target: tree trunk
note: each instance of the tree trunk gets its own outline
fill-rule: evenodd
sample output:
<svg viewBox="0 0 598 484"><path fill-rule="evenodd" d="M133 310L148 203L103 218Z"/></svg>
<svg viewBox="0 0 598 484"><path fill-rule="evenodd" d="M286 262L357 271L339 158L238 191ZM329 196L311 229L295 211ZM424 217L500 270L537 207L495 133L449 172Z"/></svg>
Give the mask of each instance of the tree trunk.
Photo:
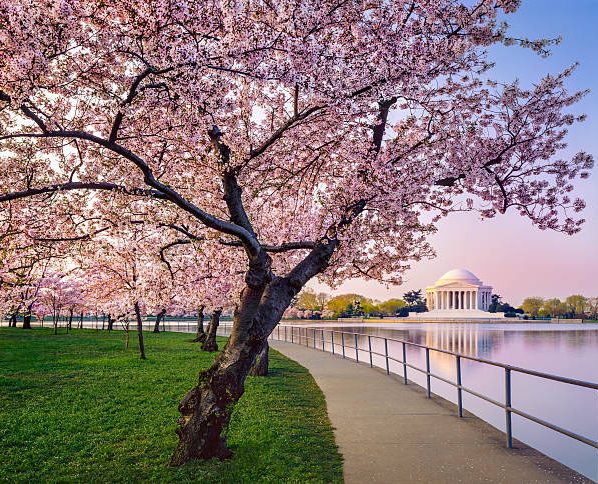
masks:
<svg viewBox="0 0 598 484"><path fill-rule="evenodd" d="M82 311L80 314L79 323L79 329L83 329L83 320L84 316Z"/></svg>
<svg viewBox="0 0 598 484"><path fill-rule="evenodd" d="M139 346L140 358L142 359L146 359L144 346L143 335L143 331L142 320L139 305L136 301L134 306L137 322L138 342Z"/></svg>
<svg viewBox="0 0 598 484"><path fill-rule="evenodd" d="M171 465L181 465L192 459L229 458L231 453L222 434L227 427L235 404L243 394L245 380L267 341L267 337L280 319L284 311L301 287L295 287L276 279L267 288L247 285L241 293L240 302L235 311L233 329L223 351L219 354L210 368L200 373L198 385L189 392L180 403L179 408L181 415L177 432L179 439L177 447L171 459Z"/></svg>
<svg viewBox="0 0 598 484"><path fill-rule="evenodd" d="M198 384L184 398L178 407L181 414L177 431L179 442L171 460L171 465L181 465L192 459L227 458L231 453L222 434L227 427L235 404L244 393L244 381L267 342L267 338L280 320L284 312L307 281L326 268L331 256L338 244L338 240L326 238L284 277L276 277L271 270L271 258L263 251L250 255L249 268L245 276L246 285L240 295L239 303L235 311L233 328L227 343L210 368L200 373Z"/></svg>
<svg viewBox="0 0 598 484"><path fill-rule="evenodd" d="M23 329L31 329L32 309L32 305L29 305L23 316Z"/></svg>
<svg viewBox="0 0 598 484"><path fill-rule="evenodd" d="M205 340L201 347L203 351L213 352L218 351L218 346L216 341L217 329L219 325L220 317L222 312L222 308L219 308L212 311L210 323L207 335Z"/></svg>
<svg viewBox="0 0 598 484"><path fill-rule="evenodd" d="M129 322L127 322L124 328L126 334L125 347L125 351L127 351L129 347Z"/></svg>
<svg viewBox="0 0 598 484"><path fill-rule="evenodd" d="M107 317L107 328L110 333L113 330L114 320L111 316L111 314L108 314Z"/></svg>
<svg viewBox="0 0 598 484"><path fill-rule="evenodd" d="M74 309L70 308L72 309L69 309L69 314L67 326L67 334L71 329L72 331L72 324Z"/></svg>
<svg viewBox="0 0 598 484"><path fill-rule="evenodd" d="M206 339L206 335L203 324L204 318L204 313L205 305L200 305L202 306L198 306L197 313L197 325L196 336L193 342L199 342L204 343Z"/></svg>
<svg viewBox="0 0 598 484"><path fill-rule="evenodd" d="M253 366L250 371L251 376L268 376L269 354L269 345L267 341L266 341L261 351L257 357Z"/></svg>
<svg viewBox="0 0 598 484"><path fill-rule="evenodd" d="M9 321L9 327L17 327L17 312L15 312L11 314Z"/></svg>
<svg viewBox="0 0 598 484"><path fill-rule="evenodd" d="M160 331L160 323L165 317L166 313L166 309L163 309L156 317L156 319L153 331L155 333L159 333Z"/></svg>

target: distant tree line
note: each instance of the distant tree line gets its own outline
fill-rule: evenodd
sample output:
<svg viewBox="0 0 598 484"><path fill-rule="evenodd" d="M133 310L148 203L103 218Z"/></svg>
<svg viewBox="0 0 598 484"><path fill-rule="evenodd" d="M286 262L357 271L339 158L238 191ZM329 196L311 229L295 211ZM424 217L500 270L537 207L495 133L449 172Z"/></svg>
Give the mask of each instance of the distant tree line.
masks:
<svg viewBox="0 0 598 484"><path fill-rule="evenodd" d="M401 298L393 298L383 301L379 301L354 293L343 294L332 296L324 292L316 292L308 288L301 292L292 306L285 314L286 317L293 318L320 319L360 317L378 317L407 316L409 312L423 312L428 310L420 290L409 291Z"/></svg>
<svg viewBox="0 0 598 484"><path fill-rule="evenodd" d="M525 314L533 318L538 317L593 319L598 319L598 297L588 297L578 294L568 296L563 302L558 298L552 298L546 299L539 297L526 297L522 303L521 308Z"/></svg>

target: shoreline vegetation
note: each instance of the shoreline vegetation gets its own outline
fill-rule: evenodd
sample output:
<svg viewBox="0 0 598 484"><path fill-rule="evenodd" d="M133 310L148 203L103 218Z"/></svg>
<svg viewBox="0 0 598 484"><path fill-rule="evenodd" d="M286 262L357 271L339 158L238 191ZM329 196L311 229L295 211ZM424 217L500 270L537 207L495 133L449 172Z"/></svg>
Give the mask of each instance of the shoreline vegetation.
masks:
<svg viewBox="0 0 598 484"><path fill-rule="evenodd" d="M196 344L190 342L190 335L177 333L146 334L147 360L139 360L134 347L125 352L123 332L97 332L93 330L74 330L69 334L53 335L50 328L28 330L0 328L0 445L3 450L3 464L0 470L0 481L126 482L342 482L342 459L335 444L323 394L307 370L273 350L270 354L270 377L248 377L246 384L246 393L235 408L228 432L228 443L235 456L228 460L194 461L180 467L168 467L168 461L177 441L175 431L178 401L197 379L198 372L212 363L215 353L201 352Z"/></svg>

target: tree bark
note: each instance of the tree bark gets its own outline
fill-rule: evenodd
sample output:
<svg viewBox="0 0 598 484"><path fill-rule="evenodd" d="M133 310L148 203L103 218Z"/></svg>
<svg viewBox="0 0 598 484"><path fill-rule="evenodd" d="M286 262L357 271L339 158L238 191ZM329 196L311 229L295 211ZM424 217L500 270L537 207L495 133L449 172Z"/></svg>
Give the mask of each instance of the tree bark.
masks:
<svg viewBox="0 0 598 484"><path fill-rule="evenodd" d="M25 312L23 316L23 329L31 329L32 310L32 306L30 304Z"/></svg>
<svg viewBox="0 0 598 484"><path fill-rule="evenodd" d="M114 320L111 315L112 314L108 314L107 317L107 328L110 333L113 330Z"/></svg>
<svg viewBox="0 0 598 484"><path fill-rule="evenodd" d="M203 323L204 319L204 313L205 305L199 305L197 311L197 327L196 336L193 342L199 342L204 343L206 339L206 332L204 331L204 327Z"/></svg>
<svg viewBox="0 0 598 484"><path fill-rule="evenodd" d="M141 359L146 359L144 346L143 333L143 328L141 315L139 306L138 302L135 302L134 307L136 316L137 324L138 341L140 356Z"/></svg>
<svg viewBox="0 0 598 484"><path fill-rule="evenodd" d="M261 351L257 357L253 366L250 371L251 376L268 376L269 360L269 345L267 341L266 341Z"/></svg>
<svg viewBox="0 0 598 484"><path fill-rule="evenodd" d="M179 441L171 460L171 465L181 465L192 459L226 458L232 456L222 432L227 428L234 406L244 393L244 382L255 362L267 343L267 338L281 318L284 312L308 280L325 269L333 252L338 245L337 240L325 238L284 277L276 277L271 270L271 258L263 251L250 256L249 268L245 276L246 284L240 295L239 303L235 311L233 328L227 343L210 368L200 373L198 385L189 391L179 405L180 417L177 431Z"/></svg>
<svg viewBox="0 0 598 484"><path fill-rule="evenodd" d="M84 316L82 311L80 314L79 323L79 329L83 329L83 320Z"/></svg>
<svg viewBox="0 0 598 484"><path fill-rule="evenodd" d="M67 326L67 334L71 329L72 331L72 326L73 314L74 310L72 309L73 308L69 309L69 314Z"/></svg>
<svg viewBox="0 0 598 484"><path fill-rule="evenodd" d="M217 333L217 329L219 325L220 317L222 312L222 308L219 308L212 311L210 323L207 335L204 342L200 348L204 351L213 352L218 351L218 346L216 340Z"/></svg>
<svg viewBox="0 0 598 484"><path fill-rule="evenodd" d="M160 331L160 323L165 317L166 313L166 309L163 309L156 317L155 326L154 324L153 332L155 333L159 333Z"/></svg>

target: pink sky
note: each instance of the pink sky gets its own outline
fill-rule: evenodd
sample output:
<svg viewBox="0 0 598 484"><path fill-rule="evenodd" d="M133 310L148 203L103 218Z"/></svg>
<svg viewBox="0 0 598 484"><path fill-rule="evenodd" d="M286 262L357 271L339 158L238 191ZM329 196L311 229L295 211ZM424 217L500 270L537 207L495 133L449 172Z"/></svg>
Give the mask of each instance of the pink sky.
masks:
<svg viewBox="0 0 598 484"><path fill-rule="evenodd" d="M598 170L594 169L590 179L578 181L576 193L586 200L587 207L583 214L587 221L581 233L571 236L553 232L539 230L513 212L491 220L482 221L474 214L454 214L440 223L438 233L430 239L437 252L437 259L412 264L411 270L406 273L404 285L387 288L382 284L360 280L347 281L335 293L354 292L378 299L401 297L407 290L424 288L452 268L465 268L470 270L511 304L519 305L525 296L562 297L575 293L598 297ZM588 113L588 121L570 130L568 154L584 149L598 158L598 33L595 26L598 21L598 0L524 0L522 10L508 20L512 27L512 33L533 38L563 36L563 42L555 48L552 57L541 59L519 48L493 49L492 56L497 62L494 76L505 81L519 77L522 83L528 83L549 72L556 72L578 61L580 65L569 85L570 90L588 89L592 90L575 111ZM327 290L324 286L314 283L310 285L319 290Z"/></svg>

